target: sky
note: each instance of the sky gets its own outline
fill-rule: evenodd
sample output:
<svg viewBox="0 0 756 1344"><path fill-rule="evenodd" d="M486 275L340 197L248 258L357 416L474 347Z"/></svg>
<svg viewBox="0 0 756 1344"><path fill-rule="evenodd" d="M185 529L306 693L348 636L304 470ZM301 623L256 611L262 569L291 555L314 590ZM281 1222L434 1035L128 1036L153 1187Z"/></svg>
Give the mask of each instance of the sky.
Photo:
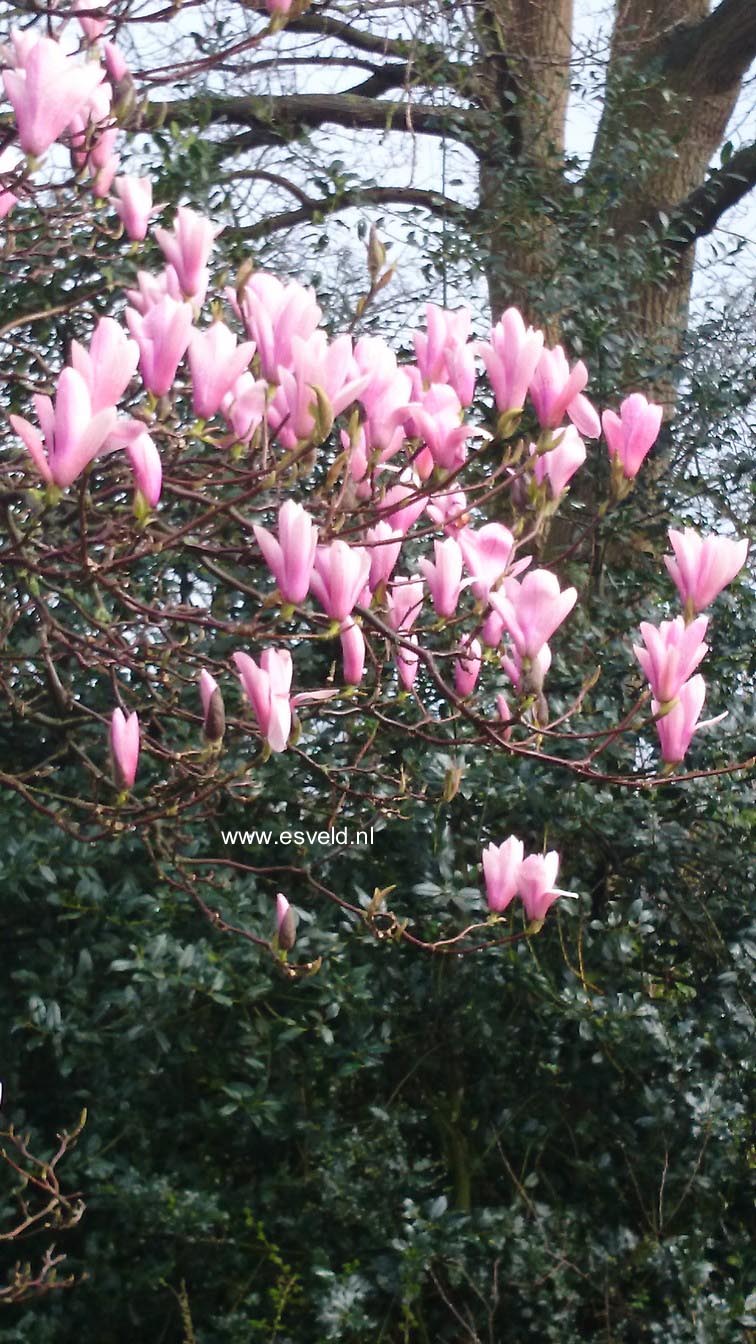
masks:
<svg viewBox="0 0 756 1344"><path fill-rule="evenodd" d="M348 171L365 169L378 182L439 188L444 180L448 195L471 203L474 199L475 167L469 153L433 138L400 134L372 136L359 162L355 162L355 137L331 126L312 138L316 145L327 149L320 162L338 154ZM601 107L603 67L611 29L613 0L575 0L574 55L575 83L568 114L567 136L568 152L585 162L589 155ZM696 311L703 314L707 301L726 305L729 296L756 282L756 192L740 206L729 212L713 237L700 243L694 289ZM184 6L167 25L137 27L139 53L145 67L171 61L175 53L166 39L170 36L182 47L182 57L202 55L202 47L194 45L190 34L212 23L215 14L231 14L238 31L259 29L263 20L240 7L211 3ZM262 63L256 77L262 90L269 78L300 89L346 88L360 76L353 70L332 65L325 72L316 65L270 71L265 64L279 46L305 58L323 50L322 41L296 36L279 38L244 57ZM415 283L406 272L403 289L417 291L417 268L423 256L422 227L415 247L410 242L411 227L406 214L385 210L384 237L393 244L391 255L399 267L398 279L385 303L400 297L402 267L415 269ZM334 249L334 259L320 258L323 271L337 272L350 253L360 254L356 228L367 212L354 210L335 217L329 224L329 243ZM756 72L747 84L733 119L730 135L735 147L756 140ZM385 22L417 24L422 5L386 7ZM316 156L302 148L299 181L311 192L317 168ZM251 213L269 208L274 190L268 186L249 198ZM232 76L220 72L211 82L224 92L236 91ZM440 278L428 275L429 296L439 301ZM265 151L262 162L275 169L285 158ZM449 290L445 298L450 305L475 295ZM297 260L281 236L281 264ZM154 87L151 97L171 97L174 89ZM479 302L485 309L485 291L481 283ZM270 265L276 265L275 248L270 251ZM73 24L70 37L75 40L79 29ZM374 11L384 13L384 4L377 4Z"/></svg>
<svg viewBox="0 0 756 1344"><path fill-rule="evenodd" d="M376 181L438 189L445 180L448 195L470 202L474 200L475 170L471 155L452 144L445 145L432 137L394 135L373 137L368 155L363 156L370 176ZM613 0L575 0L574 53L574 87L568 110L567 151L585 163L589 157L602 104L603 71L609 44L614 6ZM698 245L694 292L694 312L702 316L709 305L726 307L733 292L741 297L744 287L756 285L756 191L744 203L729 212L713 235ZM728 133L734 148L756 140L756 71L746 84ZM394 243L392 254L402 266L409 257L408 226L401 214L386 212L385 236ZM335 153L340 153L347 168L354 164L354 137L330 127L322 134ZM355 230L361 212L355 211L343 214L333 230L334 242ZM307 68L296 75L299 88L323 89L323 72ZM346 88L355 81L355 71L333 68L327 74L332 89ZM299 54L308 54L308 46L299 35L288 40ZM450 306L470 294L447 294ZM392 10L398 24L403 6ZM408 12L416 14L423 6L411 6ZM481 303L485 307L484 289L481 285Z"/></svg>
<svg viewBox="0 0 756 1344"><path fill-rule="evenodd" d="M693 311L702 314L708 304L726 306L733 292L741 293L745 282L756 293L756 192L752 192L742 204L729 211L712 237L701 241L697 249L697 266L694 276ZM604 0L576 0L574 42L576 58L589 57L589 73L600 73L602 52L607 50L610 36L613 6ZM600 96L595 101L573 92L568 112L567 134L568 150L584 158L590 150L600 109ZM756 141L756 72L752 72L745 84L727 133L735 149ZM735 266L731 257L735 252L742 260ZM596 79L596 89L600 93L600 80Z"/></svg>

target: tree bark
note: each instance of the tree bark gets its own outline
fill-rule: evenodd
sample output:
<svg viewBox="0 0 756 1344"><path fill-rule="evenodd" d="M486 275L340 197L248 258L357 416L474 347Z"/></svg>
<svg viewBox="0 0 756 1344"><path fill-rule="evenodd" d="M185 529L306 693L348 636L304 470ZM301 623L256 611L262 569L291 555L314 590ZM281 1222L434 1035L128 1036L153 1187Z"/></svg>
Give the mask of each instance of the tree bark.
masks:
<svg viewBox="0 0 756 1344"><path fill-rule="evenodd" d="M634 328L632 346L667 348L673 364L688 323L695 238L712 226L730 198L738 198L737 173L707 197L705 183L709 163L723 141L744 75L756 54L756 5L753 0L724 0L711 14L707 0L618 0L607 75L606 101L584 187L607 202L598 228L607 240L614 240L621 250L648 250L650 264L638 275L638 264L621 268L631 289L629 311ZM482 48L489 67L505 62L508 75L501 123L511 128L508 140L501 136L480 165L481 214L488 228L491 254L487 270L492 309L495 318L507 302L515 302L554 336L559 332L560 312L554 309L548 285L549 272L558 265L560 238L556 220L571 194L564 172L564 117L569 83L571 0L493 0L489 28L499 39L499 50ZM538 203L529 212L519 209L516 188L519 173L526 177ZM646 145L646 160L633 164L631 152L626 148L623 191L615 188L624 146ZM670 246L663 243L669 221L675 219L674 240ZM750 151L741 153L752 180L755 166ZM685 216L685 203L690 202L691 217Z"/></svg>
<svg viewBox="0 0 756 1344"><path fill-rule="evenodd" d="M556 334L554 315L541 307L534 310L533 293L544 270L544 260L554 253L557 235L552 210L546 206L564 192L563 171L573 12L572 0L491 0L478 23L485 103L497 127L480 159L479 188L482 220L487 221L487 276L493 319L512 303L535 316ZM529 205L526 209L519 186L527 180ZM544 207L533 208L533 186Z"/></svg>
<svg viewBox="0 0 756 1344"><path fill-rule="evenodd" d="M565 120L570 84L574 0L479 0L455 9L455 23L469 25L458 54L435 39L432 24L415 39L370 26L370 6L350 23L318 6L289 22L288 33L336 43L350 51L361 81L345 92L279 92L264 98L240 91L172 101L168 108L171 121L183 128L208 123L231 131L215 150L220 160L250 149L284 147L322 126L335 125L355 131L437 137L465 145L478 157L480 206L474 212L448 192L368 183L321 195L295 187L296 207L249 226L251 237L364 203L416 204L474 234L495 318L512 302L557 340L567 321L588 346L601 340L600 321L580 331L582 299L594 296L596 313L608 312L618 277L613 332L625 334L628 351L665 347L674 363L686 327L695 240L711 230L727 208L756 185L756 145L742 148L710 176L709 165L722 142L746 72L756 57L756 0L676 0L616 0L602 116L589 164L581 181L566 157ZM148 103L135 130L157 126L165 112ZM595 283L599 269L609 280L602 291ZM626 383L633 384L632 360L628 361Z"/></svg>
<svg viewBox="0 0 756 1344"><path fill-rule="evenodd" d="M722 141L740 90L745 65L741 55L753 45L752 20L739 2L720 7L716 14L727 8L728 23L713 27L706 0L626 0L617 9L610 60L605 107L588 177L598 180L609 171L623 137L631 136L637 143L658 144L658 153L633 177L632 186L607 213L606 224L621 241L637 238L645 228L664 233L664 220L703 183L709 163ZM667 347L674 362L687 326L694 255L692 245L665 254L667 264L663 276L657 272L639 284L632 303L641 343Z"/></svg>

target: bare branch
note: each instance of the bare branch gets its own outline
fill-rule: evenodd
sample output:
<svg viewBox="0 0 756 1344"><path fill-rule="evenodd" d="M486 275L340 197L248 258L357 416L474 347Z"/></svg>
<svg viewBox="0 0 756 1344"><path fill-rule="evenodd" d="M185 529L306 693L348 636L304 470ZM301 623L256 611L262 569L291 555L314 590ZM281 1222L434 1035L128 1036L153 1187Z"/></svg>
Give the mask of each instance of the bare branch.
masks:
<svg viewBox="0 0 756 1344"><path fill-rule="evenodd" d="M287 32L313 33L334 38L354 48L388 57L435 65L448 65L444 49L434 44L404 39L393 39L358 29L345 22L326 15L309 13L287 23Z"/></svg>
<svg viewBox="0 0 756 1344"><path fill-rule="evenodd" d="M0 1147L0 1159L20 1178L15 1194L17 1213L9 1230L0 1232L0 1242L21 1241L31 1234L49 1229L59 1232L76 1226L84 1213L84 1203L79 1193L68 1194L61 1189L57 1169L61 1161L75 1146L87 1119L84 1110L78 1122L70 1132L64 1131L58 1134L58 1147L51 1157L42 1159L36 1156L29 1150L29 1136L17 1132L13 1127L0 1133L0 1139L8 1140L9 1148ZM54 1245L49 1244L36 1270L27 1262L17 1262L11 1271L9 1281L0 1287L0 1304L16 1304L74 1285L75 1276L60 1277L58 1270L66 1256L57 1253Z"/></svg>
<svg viewBox="0 0 756 1344"><path fill-rule="evenodd" d="M352 87L349 91L350 96L377 97L393 88L400 88L405 85L409 77L410 69L407 65L388 64L381 69L376 70L360 84Z"/></svg>
<svg viewBox="0 0 756 1344"><path fill-rule="evenodd" d="M300 224L313 222L319 217L337 214L346 209L367 205L419 206L440 217L471 218L472 211L458 202L437 192L418 188L400 188L358 187L335 194L330 198L309 199L298 209L294 209L263 219L252 225L240 228L237 232L239 237L253 240Z"/></svg>
<svg viewBox="0 0 756 1344"><path fill-rule="evenodd" d="M672 250L683 250L698 239L707 235L714 229L725 212L740 201L756 186L756 143L742 148L732 155L726 164L714 171L704 183L694 191L676 209L671 218L671 228L672 240L666 246Z"/></svg>
<svg viewBox="0 0 756 1344"><path fill-rule="evenodd" d="M194 127L198 124L224 124L248 127L247 133L235 144L244 148L287 143L307 130L330 124L342 126L352 130L401 131L447 137L472 145L488 123L488 118L481 112L455 107L435 107L424 104L388 101L343 93L339 94L299 94L264 97L211 97L200 99L177 100L168 104L168 118L179 127ZM150 104L141 130L156 125L165 113L164 105Z"/></svg>
<svg viewBox="0 0 756 1344"><path fill-rule="evenodd" d="M662 67L664 72L675 77L683 77L687 92L703 95L721 93L736 87L756 57L756 6L752 0L723 0L713 12L696 25L678 25L666 39Z"/></svg>

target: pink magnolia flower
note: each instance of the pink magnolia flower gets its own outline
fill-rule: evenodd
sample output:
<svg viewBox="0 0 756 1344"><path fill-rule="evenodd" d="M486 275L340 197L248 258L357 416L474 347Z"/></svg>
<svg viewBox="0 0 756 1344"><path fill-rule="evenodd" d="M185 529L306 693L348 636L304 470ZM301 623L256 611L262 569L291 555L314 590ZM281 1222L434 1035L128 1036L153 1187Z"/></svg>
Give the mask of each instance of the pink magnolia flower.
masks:
<svg viewBox="0 0 756 1344"><path fill-rule="evenodd" d="M599 437L601 425L596 411L582 394L582 390L587 383L588 375L585 365L579 360L571 371L562 346L557 346L553 349L543 349L534 374L529 385L530 394L541 426L545 429L558 429L566 413L576 426L580 433L588 437Z"/></svg>
<svg viewBox="0 0 756 1344"><path fill-rule="evenodd" d="M293 0L264 0L269 13L287 15L292 8Z"/></svg>
<svg viewBox="0 0 756 1344"><path fill-rule="evenodd" d="M605 410L601 417L603 429L611 458L618 463L625 479L635 479L645 458L658 438L663 416L663 406L650 403L642 394L633 393L621 403L619 417L613 410Z"/></svg>
<svg viewBox="0 0 756 1344"><path fill-rule="evenodd" d="M188 350L188 358L192 382L192 403L195 414L205 419L212 417L219 409L223 401L239 377L246 371L254 353L254 342L246 342L238 346L236 337L224 322L217 320L206 331L195 330L191 332Z"/></svg>
<svg viewBox="0 0 756 1344"><path fill-rule="evenodd" d="M18 202L19 198L13 193L8 191L4 191L0 193L0 221L6 218Z"/></svg>
<svg viewBox="0 0 756 1344"><path fill-rule="evenodd" d="M76 369L67 367L59 375L54 403L48 396L34 395L33 400L42 431L20 416L10 415L10 422L23 441L43 480L65 490L101 450L116 421L115 407L108 407L94 413L88 387L83 377Z"/></svg>
<svg viewBox="0 0 756 1344"><path fill-rule="evenodd" d="M381 515L392 528L404 536L425 510L428 500L421 492L421 484L409 473L403 473L398 482L387 490L381 505Z"/></svg>
<svg viewBox="0 0 756 1344"><path fill-rule="evenodd" d="M107 26L107 19L96 18L96 12L101 11L104 6L99 6L91 0L73 0L73 9L77 16L78 21L85 35L90 43L95 43L105 30Z"/></svg>
<svg viewBox="0 0 756 1344"><path fill-rule="evenodd" d="M584 442L573 425L568 425L561 433L556 447L535 457L533 468L535 480L540 486L548 480L552 498L559 498L574 475L586 459L586 448ZM536 453L536 445L531 445L531 453Z"/></svg>
<svg viewBox="0 0 756 1344"><path fill-rule="evenodd" d="M352 429L353 444L358 451L358 456L364 456L365 469L374 470L390 460L405 445L406 437L405 421L410 404L415 398L414 384L408 368L399 366L395 355L380 337L362 337L355 343L353 352L355 367L366 379L358 397L362 411L359 425Z"/></svg>
<svg viewBox="0 0 756 1344"><path fill-rule="evenodd" d="M482 861L489 908L499 914L512 902L518 891L520 873L524 858L524 846L522 841L511 834L506 841L496 847L492 842L483 850Z"/></svg>
<svg viewBox="0 0 756 1344"><path fill-rule="evenodd" d="M509 724L513 717L508 703L503 693L499 693L496 697L497 714L501 722L505 724ZM511 736L511 728L505 728L502 733L503 738L508 741Z"/></svg>
<svg viewBox="0 0 756 1344"><path fill-rule="evenodd" d="M505 632L505 625L503 619L495 609L491 608L487 613L482 627L481 634L483 642L488 648L497 648L501 642Z"/></svg>
<svg viewBox="0 0 756 1344"><path fill-rule="evenodd" d="M423 399L409 403L404 414L404 425L407 436L421 440L428 449L434 464L444 470L454 471L466 461L465 444L471 433L471 427L461 421L462 408L459 398L452 387L442 384L434 384L420 395Z"/></svg>
<svg viewBox="0 0 756 1344"><path fill-rule="evenodd" d="M150 508L155 508L161 498L162 484L162 466L159 453L151 436L144 430L126 444L126 452L131 465L137 490Z"/></svg>
<svg viewBox="0 0 756 1344"><path fill-rule="evenodd" d="M138 716L134 711L127 718L119 707L112 714L110 729L110 745L114 780L117 788L121 791L129 790L134 784L138 763L140 744L140 732Z"/></svg>
<svg viewBox="0 0 756 1344"><path fill-rule="evenodd" d="M86 168L92 179L91 190L96 197L104 198L109 191L119 167L119 153L117 147L120 132L118 127L113 121L111 110L112 92L109 84L102 82L93 91L87 101L70 120L68 129L71 157L75 168L79 170Z"/></svg>
<svg viewBox="0 0 756 1344"><path fill-rule="evenodd" d="M88 387L93 413L115 405L123 395L137 367L139 359L139 346L134 340L130 340L118 322L114 318L105 317L98 321L88 351L77 341L72 342L70 360L72 367L78 370Z"/></svg>
<svg viewBox="0 0 756 1344"><path fill-rule="evenodd" d="M7 178L14 184L20 164L24 162L15 147L10 147L0 152L0 180ZM19 201L19 197L13 192L9 190L1 190L0 195L0 220L4 219Z"/></svg>
<svg viewBox="0 0 756 1344"><path fill-rule="evenodd" d="M117 127L105 124L111 120L112 89L108 83L100 82L71 116L67 127L72 163L77 170L82 170L94 161L96 152L99 166L108 156L117 138ZM104 146L100 149L100 140L104 136Z"/></svg>
<svg viewBox="0 0 756 1344"><path fill-rule="evenodd" d="M674 700L683 684L689 679L708 650L708 646L703 640L709 619L702 616L686 626L682 615L673 620L662 622L658 628L646 622L641 623L640 629L646 648L634 644L633 650L648 680L655 700L664 703Z"/></svg>
<svg viewBox="0 0 756 1344"><path fill-rule="evenodd" d="M473 578L472 589L474 596L482 601L486 601L490 592L498 583L507 571L514 547L514 538L509 529L501 523L486 523L477 531L468 526L458 532L457 537L468 573Z"/></svg>
<svg viewBox="0 0 756 1344"><path fill-rule="evenodd" d="M699 721L706 691L704 678L698 673L682 686L672 707L664 713L664 706L652 700L652 713L662 716L655 719L655 724L660 741L663 761L671 765L679 764L684 758L696 730L718 722L724 715L703 723Z"/></svg>
<svg viewBox="0 0 756 1344"><path fill-rule="evenodd" d="M113 141L106 142L105 136L111 137L111 132L106 132L98 142L98 149L102 148L103 154L98 153L96 163L94 151L90 157L90 171L96 168L96 172L93 172L91 183L91 192L95 198L105 200L119 169L120 157L117 153L104 153L106 144ZM115 130L112 134L113 139L119 134Z"/></svg>
<svg viewBox="0 0 756 1344"><path fill-rule="evenodd" d="M415 650L418 646L418 641L415 635L410 634L411 628L421 612L424 595L424 584L418 575L414 575L410 578L396 578L387 594L388 622L404 642L397 644L394 655L400 682L405 690L410 690L414 684L419 666L419 655Z"/></svg>
<svg viewBox="0 0 756 1344"><path fill-rule="evenodd" d="M304 601L309 591L318 537L318 530L310 516L301 505L289 499L280 507L278 515L278 539L266 528L257 525L253 529L256 540L264 557L276 580L279 590L284 601L297 605Z"/></svg>
<svg viewBox="0 0 756 1344"><path fill-rule="evenodd" d="M469 342L471 316L469 308L450 311L428 302L426 306L427 334L416 332L413 337L417 365L426 385L437 384L447 384L454 390L462 406L469 406L473 399L475 384L474 348Z"/></svg>
<svg viewBox="0 0 756 1344"><path fill-rule="evenodd" d="M715 536L701 537L694 529L686 528L682 533L671 529L668 534L676 557L665 557L665 565L677 588L688 614L699 612L711 604L724 587L728 585L744 565L748 550L748 541Z"/></svg>
<svg viewBox="0 0 756 1344"><path fill-rule="evenodd" d="M491 331L489 343L478 342L477 351L483 359L493 391L498 411L503 414L523 410L527 393L543 350L544 334L530 327L526 328L519 311L514 308L508 308Z"/></svg>
<svg viewBox="0 0 756 1344"><path fill-rule="evenodd" d="M558 579L549 571L538 569L528 573L520 584L515 578L508 581L505 593L494 592L489 595L491 603L501 616L520 658L534 659L572 609L577 599L575 587L560 591Z"/></svg>
<svg viewBox="0 0 756 1344"><path fill-rule="evenodd" d="M124 54L113 41L104 41L103 46L103 53L108 76L113 84L119 84L130 74Z"/></svg>
<svg viewBox="0 0 756 1344"><path fill-rule="evenodd" d="M38 39L29 34L12 33L16 67L2 71L7 96L13 107L18 128L20 145L24 152L36 158L44 154L66 129L102 81L103 73L99 66L91 61L81 65L65 55L57 41L44 37Z"/></svg>
<svg viewBox="0 0 756 1344"><path fill-rule="evenodd" d="M365 463L363 474L372 455L377 454L381 463L388 460L404 445L404 414L413 397L413 385L407 370L399 367L395 355L381 337L362 337L354 344L354 359L360 373L367 375L370 379L358 398L364 410L364 422L361 426L362 436L361 448ZM352 470L355 479L362 479Z"/></svg>
<svg viewBox="0 0 756 1344"><path fill-rule="evenodd" d="M316 551L310 588L325 611L332 619L341 623L350 616L367 581L370 569L370 553L362 547L351 547L345 541L338 539L331 542L329 546L319 546Z"/></svg>
<svg viewBox="0 0 756 1344"><path fill-rule="evenodd" d="M433 604L438 614L445 618L451 618L455 614L460 595L467 582L462 580L463 555L459 544L455 538L451 537L441 541L434 542L435 563L423 557L419 562L419 567L426 580Z"/></svg>
<svg viewBox="0 0 756 1344"><path fill-rule="evenodd" d="M454 666L454 679L456 692L462 697L469 696L475 688L482 665L482 648L478 639L468 639L461 643Z"/></svg>
<svg viewBox="0 0 756 1344"><path fill-rule="evenodd" d="M404 645L396 647L394 658L400 682L404 690L408 691L412 689L419 669L419 655ZM418 648L418 640L416 635L407 635L407 642Z"/></svg>
<svg viewBox="0 0 756 1344"><path fill-rule="evenodd" d="M429 501L427 507L428 514L434 523L443 528L445 535L457 535L466 526L468 521L466 496L461 489L450 489L433 495Z"/></svg>
<svg viewBox="0 0 756 1344"><path fill-rule="evenodd" d="M519 871L518 880L518 888L529 921L542 921L551 906L560 895L577 900L577 894L557 888L556 883L559 866L559 854L555 851L550 851L543 855L530 855L524 859Z"/></svg>
<svg viewBox="0 0 756 1344"><path fill-rule="evenodd" d="M353 358L351 337L344 335L329 344L324 332L318 330L305 342L295 335L291 341L291 366L278 365L279 382L269 402L268 413L269 422L280 443L289 451L315 438L320 443L330 431L335 417L358 397L368 382L368 375L360 374Z"/></svg>
<svg viewBox="0 0 756 1344"><path fill-rule="evenodd" d="M225 418L230 425L237 439L243 443L248 442L264 420L267 405L268 385L264 380L255 380L251 373L243 373L236 381L224 400L222 409Z"/></svg>
<svg viewBox="0 0 756 1344"><path fill-rule="evenodd" d="M365 545L370 553L370 570L368 583L372 593L382 584L386 584L390 578L398 560L403 540L402 534L395 532L386 521L381 521L373 527L367 530L365 536Z"/></svg>
<svg viewBox="0 0 756 1344"><path fill-rule="evenodd" d="M282 893L278 893L276 899L276 937L279 949L286 952L292 950L296 942L296 922L293 910L287 899Z"/></svg>
<svg viewBox="0 0 756 1344"><path fill-rule="evenodd" d="M352 479L358 487L357 494L358 498L368 497L370 493L370 486L366 479L371 459L364 425L351 425L349 431L340 430L340 440L348 462L348 472Z"/></svg>
<svg viewBox="0 0 756 1344"><path fill-rule="evenodd" d="M387 594L387 603L389 622L396 632L408 633L421 611L424 597L424 588L422 580L417 574L409 578L396 578Z"/></svg>
<svg viewBox="0 0 756 1344"><path fill-rule="evenodd" d="M103 453L109 453L124 448L128 457L132 470L137 491L150 508L154 508L160 500L162 485L162 467L159 453L153 440L147 431L143 421L131 418L117 420L108 436L103 448Z"/></svg>
<svg viewBox="0 0 756 1344"><path fill-rule="evenodd" d="M192 326L192 309L188 303L181 303L166 295L156 303L142 316L132 308L126 308L126 322L140 349L139 370L145 386L157 397L167 395L171 388L179 365L189 345Z"/></svg>
<svg viewBox="0 0 756 1344"><path fill-rule="evenodd" d="M182 297L178 278L173 267L168 266L157 275L142 271L137 272L137 288L125 290L126 296L133 308L140 314L144 316L167 295L173 299L180 301Z"/></svg>
<svg viewBox="0 0 756 1344"><path fill-rule="evenodd" d="M200 675L200 693L203 710L203 732L205 739L209 742L219 742L223 737L225 730L225 708L221 691L216 681L209 672L203 670Z"/></svg>
<svg viewBox="0 0 756 1344"><path fill-rule="evenodd" d="M255 342L263 377L270 382L279 382L279 366L290 367L292 363L292 341L294 337L307 341L319 324L322 314L312 289L306 289L297 283L284 284L275 276L262 272L256 272L246 281L240 299L234 290L227 290L227 295L234 309L243 321L249 336Z"/></svg>
<svg viewBox="0 0 756 1344"><path fill-rule="evenodd" d="M366 648L365 641L361 627L350 617L342 623L340 629L340 640L342 649L344 681L348 685L359 685L362 679L365 664Z"/></svg>
<svg viewBox="0 0 756 1344"><path fill-rule="evenodd" d="M117 199L114 203L114 207L123 224L128 237L133 241L141 241L145 239L150 220L154 211L152 195L152 183L150 178L125 175L114 179L113 186Z"/></svg>
<svg viewBox="0 0 756 1344"><path fill-rule="evenodd" d="M286 749L291 731L292 718L290 692L293 669L291 655L287 650L265 649L261 655L259 666L247 653L239 652L233 654L233 660L239 673L243 688L252 706L262 735L272 752L279 753Z"/></svg>
<svg viewBox="0 0 756 1344"><path fill-rule="evenodd" d="M207 263L216 237L220 229L212 225L210 221L188 207L178 207L173 232L158 227L153 233L167 261L176 271L183 296L202 302L207 289L208 277Z"/></svg>
<svg viewBox="0 0 756 1344"><path fill-rule="evenodd" d="M509 678L518 694L524 696L542 693L545 677L551 665L552 657L550 646L546 642L532 659L523 658L516 649L512 649L500 659L500 666Z"/></svg>

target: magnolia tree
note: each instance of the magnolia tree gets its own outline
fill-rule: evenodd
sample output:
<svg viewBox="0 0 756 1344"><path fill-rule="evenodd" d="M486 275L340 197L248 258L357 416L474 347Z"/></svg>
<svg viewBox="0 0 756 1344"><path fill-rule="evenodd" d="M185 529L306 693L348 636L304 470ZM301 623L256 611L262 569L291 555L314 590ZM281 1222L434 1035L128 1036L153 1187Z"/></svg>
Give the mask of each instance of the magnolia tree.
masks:
<svg viewBox="0 0 756 1344"><path fill-rule="evenodd" d="M163 880L191 899L214 925L254 942L292 977L313 972L320 959L297 961L294 902L332 901L375 933L439 955L476 951L537 933L569 879L570 855L553 848L527 853L513 817L511 835L491 834L483 851L479 919L429 938L421 910L381 886L362 903L326 886L308 861L251 865L224 854L212 822L222 808L274 822L282 778L294 782L302 836L401 824L402 809L421 789L389 748L401 737L450 753L442 796L454 796L465 751L520 763L541 761L587 781L644 791L707 772L685 768L690 741L703 727L708 612L745 563L747 542L714 531L670 530L668 603L656 623L627 621L627 665L639 674L637 689L610 719L590 707L601 651L587 649L587 668L564 667L557 696L550 693L550 665L582 595L572 544L550 547L553 519L588 455L605 462L605 499L583 536L626 500L660 431L662 411L639 390L600 409L586 396L590 372L509 308L476 340L468 311L427 306L424 323L395 351L379 336L354 333L372 301L395 277L375 232L367 252L368 283L349 332L331 333L313 290L243 265L234 278L223 265L224 229L192 208L153 206L151 182L124 169L140 93L102 13L79 6L78 20L16 30L4 52L3 83L11 110L4 166L5 255L23 256L27 214L58 220L73 206L107 244L112 283L105 313L94 293L59 305L88 334L65 345L51 304L49 341L34 355L34 325L20 320L33 346L22 375L5 361L12 410L6 422L3 563L7 576L0 686L34 751L21 770L6 760L1 782L66 835L94 843L136 830ZM217 906L224 881L253 871L270 890L270 927L238 927ZM270 3L271 29L291 6Z"/></svg>

